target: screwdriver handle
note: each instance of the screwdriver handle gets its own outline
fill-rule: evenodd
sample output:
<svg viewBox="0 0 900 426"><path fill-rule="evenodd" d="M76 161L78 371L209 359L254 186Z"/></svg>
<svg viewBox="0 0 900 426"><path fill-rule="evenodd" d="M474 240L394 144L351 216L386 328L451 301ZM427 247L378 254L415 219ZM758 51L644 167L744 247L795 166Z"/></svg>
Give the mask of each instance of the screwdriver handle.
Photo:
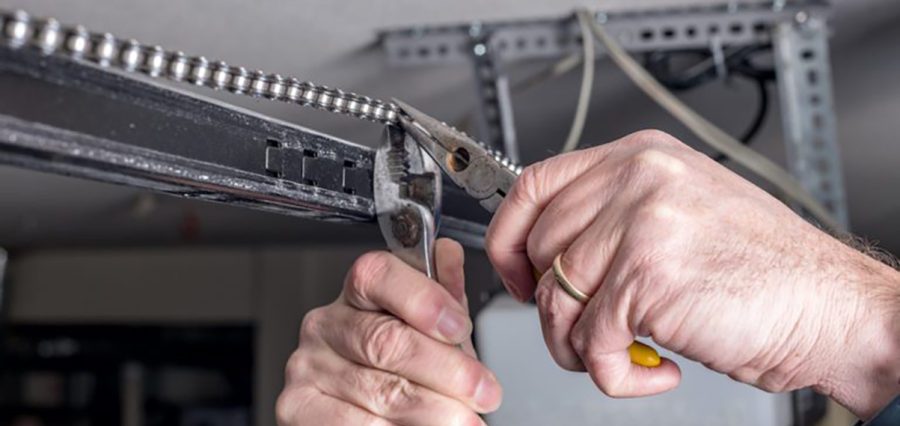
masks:
<svg viewBox="0 0 900 426"><path fill-rule="evenodd" d="M657 351L653 348L643 343L635 341L628 347L628 352L632 363L646 367L653 368L659 366L661 362L661 359ZM535 267L533 271L535 282L539 282L543 275Z"/></svg>

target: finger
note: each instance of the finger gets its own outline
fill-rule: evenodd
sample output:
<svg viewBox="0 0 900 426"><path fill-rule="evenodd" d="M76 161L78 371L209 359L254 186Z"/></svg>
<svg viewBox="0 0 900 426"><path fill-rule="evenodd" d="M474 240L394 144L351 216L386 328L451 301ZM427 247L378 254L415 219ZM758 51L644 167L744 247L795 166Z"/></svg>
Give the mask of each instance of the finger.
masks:
<svg viewBox="0 0 900 426"><path fill-rule="evenodd" d="M596 220L573 241L569 247L561 249L560 268L572 286L589 296L595 293L608 269L608 264L613 256L621 238L616 231L616 219L597 216ZM585 371L583 362L572 346L570 338L572 328L585 309L584 303L577 300L565 291L557 280L551 265L541 280L535 294L545 341L554 360L563 368L575 371ZM614 201L613 208L618 201Z"/></svg>
<svg viewBox="0 0 900 426"><path fill-rule="evenodd" d="M393 426L393 423L359 407L323 393L313 387L299 387L295 388L286 388L279 397L276 407L277 422L279 426L297 426L313 424L327 426L360 425L385 426Z"/></svg>
<svg viewBox="0 0 900 426"><path fill-rule="evenodd" d="M462 246L457 242L448 238L439 238L435 244L435 253L437 280L461 305L468 312L466 300L465 287L464 262L464 251Z"/></svg>
<svg viewBox="0 0 900 426"><path fill-rule="evenodd" d="M491 411L498 407L502 396L502 390L494 375L482 364L453 346L432 339L393 317L376 313L357 310L344 306L339 308L347 311L334 316L332 321L321 324L322 330L320 334L325 342L337 353L343 357L356 363L398 375L440 393L460 400L476 411L482 412Z"/></svg>
<svg viewBox="0 0 900 426"><path fill-rule="evenodd" d="M429 336L451 344L459 344L467 340L471 334L472 325L467 313L448 291L398 258L386 252L372 252L364 255L356 261L347 276L342 295L348 304L362 310L375 311L387 311Z"/></svg>
<svg viewBox="0 0 900 426"><path fill-rule="evenodd" d="M530 261L527 255L527 236L544 208L556 194L592 167L606 158L614 145L610 144L557 156L528 167L518 179L512 189L496 212L488 229L486 240L486 251L507 289L516 299L523 301L531 298L536 284L532 274Z"/></svg>
<svg viewBox="0 0 900 426"><path fill-rule="evenodd" d="M546 345L554 361L562 368L572 371L585 371L579 356L571 346L568 334L583 311L582 303L574 299L560 288L551 269L546 272L539 281L535 294L540 319L541 327Z"/></svg>
<svg viewBox="0 0 900 426"><path fill-rule="evenodd" d="M459 302L467 314L469 313L468 304L465 288L464 257L464 251L462 246L457 242L448 238L441 238L436 241L435 247L436 269L438 282ZM469 355L475 357L477 356L470 336L462 345L462 349Z"/></svg>
<svg viewBox="0 0 900 426"><path fill-rule="evenodd" d="M622 221L620 214L614 213L623 211L623 206L628 200L619 198L611 200L604 212L596 215L593 222L585 229L566 247L552 256L550 262L558 255L560 256L560 268L571 283L584 294L590 296L597 292L600 286L610 269L610 265L620 247L625 229L619 225Z"/></svg>
<svg viewBox="0 0 900 426"><path fill-rule="evenodd" d="M326 393L364 408L377 415L402 425L415 426L419 425L428 426L433 425L436 419L441 419L441 424L452 425L467 425L484 424L473 410L459 401L426 388L398 375L358 365L339 357L319 358L316 367L318 381L317 386Z"/></svg>
<svg viewBox="0 0 900 426"><path fill-rule="evenodd" d="M650 368L631 363L628 349L636 335L628 322L630 301L617 292L603 288L590 300L581 316L572 329L571 342L594 382L602 392L613 397L633 397L657 394L672 389L678 385L681 375L680 370L674 362L664 358L658 366Z"/></svg>
<svg viewBox="0 0 900 426"><path fill-rule="evenodd" d="M555 256L564 251L596 220L603 210L607 210L618 192L604 190L606 183L614 179L614 171L601 166L597 166L584 174L580 179L563 189L542 211L529 233L526 244L528 257L533 265L542 272L549 269Z"/></svg>

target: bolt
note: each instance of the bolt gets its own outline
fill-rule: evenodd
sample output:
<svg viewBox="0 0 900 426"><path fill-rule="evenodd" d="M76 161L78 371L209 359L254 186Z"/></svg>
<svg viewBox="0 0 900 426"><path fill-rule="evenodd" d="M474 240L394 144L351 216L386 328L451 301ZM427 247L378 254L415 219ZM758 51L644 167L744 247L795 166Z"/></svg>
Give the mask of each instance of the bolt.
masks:
<svg viewBox="0 0 900 426"><path fill-rule="evenodd" d="M800 11L795 14L794 19L796 23L800 24L804 24L808 21L809 17L808 13L804 11Z"/></svg>
<svg viewBox="0 0 900 426"><path fill-rule="evenodd" d="M474 38L478 37L482 34L483 28L483 26L481 22L477 21L474 22L470 24L468 32L470 37Z"/></svg>
<svg viewBox="0 0 900 426"><path fill-rule="evenodd" d="M409 208L405 208L391 216L391 230L395 238L405 247L412 247L419 243L421 237L420 232L421 232L417 213L413 210Z"/></svg>

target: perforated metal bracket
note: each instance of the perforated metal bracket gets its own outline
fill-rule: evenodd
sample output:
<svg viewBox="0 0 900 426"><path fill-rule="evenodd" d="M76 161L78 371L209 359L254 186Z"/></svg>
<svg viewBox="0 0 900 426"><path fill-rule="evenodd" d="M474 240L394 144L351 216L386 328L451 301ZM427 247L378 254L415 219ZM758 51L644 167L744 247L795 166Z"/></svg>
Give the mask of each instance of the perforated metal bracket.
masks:
<svg viewBox="0 0 900 426"><path fill-rule="evenodd" d="M492 34L473 34L469 50L472 62L477 91L480 99L478 121L478 128L480 139L495 148L502 150L511 161L519 162L518 149L514 123L509 81L508 77L504 74L495 59L491 46Z"/></svg>
<svg viewBox="0 0 900 426"><path fill-rule="evenodd" d="M791 171L801 182L833 215L846 228L848 224L848 217L837 138L836 121L829 57L827 23L817 17L799 11L792 20L778 24L774 32L775 61L788 164Z"/></svg>
<svg viewBox="0 0 900 426"><path fill-rule="evenodd" d="M689 49L707 49L715 40L725 46L741 46L762 44L771 42L771 30L777 23L790 20L800 11L811 17L824 18L828 12L828 4L820 1L790 2L779 9L771 4L758 3L734 6L692 7L633 12L598 13L595 18L628 50L634 52ZM508 61L559 57L580 52L580 30L572 18L567 18L479 23L483 32L491 34L488 49L493 52L495 61ZM469 49L471 24L406 28L382 32L382 44L389 63L395 66L433 65L470 60ZM598 53L602 54L602 46L598 44Z"/></svg>

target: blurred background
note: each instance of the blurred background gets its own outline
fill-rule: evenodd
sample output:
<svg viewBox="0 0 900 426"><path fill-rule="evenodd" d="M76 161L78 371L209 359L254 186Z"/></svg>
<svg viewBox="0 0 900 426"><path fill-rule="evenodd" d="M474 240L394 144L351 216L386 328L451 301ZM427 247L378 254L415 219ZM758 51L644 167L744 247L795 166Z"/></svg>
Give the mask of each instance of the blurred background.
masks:
<svg viewBox="0 0 900 426"><path fill-rule="evenodd" d="M284 364L297 342L298 325L305 311L333 300L354 257L384 245L375 226L331 224L154 194L146 191L2 166L0 170L0 245L9 255L0 291L0 424L19 425L263 425L274 424L274 401L283 384ZM399 68L390 65L379 42L380 30L420 25L563 17L579 6L608 10L665 10L689 5L706 6L728 2L667 0L432 2L405 0L365 1L205 0L163 3L134 0L0 0L0 9L16 9L179 50L293 76L383 99L398 97L448 121L464 120L478 101L469 63ZM897 131L900 114L900 2L889 0L838 0L832 3L830 44L838 135L851 230L900 254L900 209ZM603 59L599 60L583 140L588 145L606 142L643 128L661 128L706 151L688 131L635 88L619 70ZM572 120L581 76L579 68L512 96L522 161L526 165L559 152ZM746 79L723 77L679 93L679 97L729 133L740 134L759 110L757 86ZM288 105L200 89L186 89L362 145L375 146L382 126ZM535 318L490 298L497 292L489 265L480 251L470 250L467 271L474 304L501 303L498 313L510 309L530 323L496 331L498 336L524 329L537 330ZM776 86L772 83L765 88L771 99L751 147L784 165L785 153ZM511 81L521 81L553 61L532 59L507 68ZM848 424L849 418L832 408L833 424ZM771 412L784 413L782 402L773 401ZM792 424L780 413L771 424ZM0 103L27 103L29 99L0 99ZM484 329L510 320L502 315ZM703 400L703 387L692 398ZM603 424L626 424L611 418Z"/></svg>

